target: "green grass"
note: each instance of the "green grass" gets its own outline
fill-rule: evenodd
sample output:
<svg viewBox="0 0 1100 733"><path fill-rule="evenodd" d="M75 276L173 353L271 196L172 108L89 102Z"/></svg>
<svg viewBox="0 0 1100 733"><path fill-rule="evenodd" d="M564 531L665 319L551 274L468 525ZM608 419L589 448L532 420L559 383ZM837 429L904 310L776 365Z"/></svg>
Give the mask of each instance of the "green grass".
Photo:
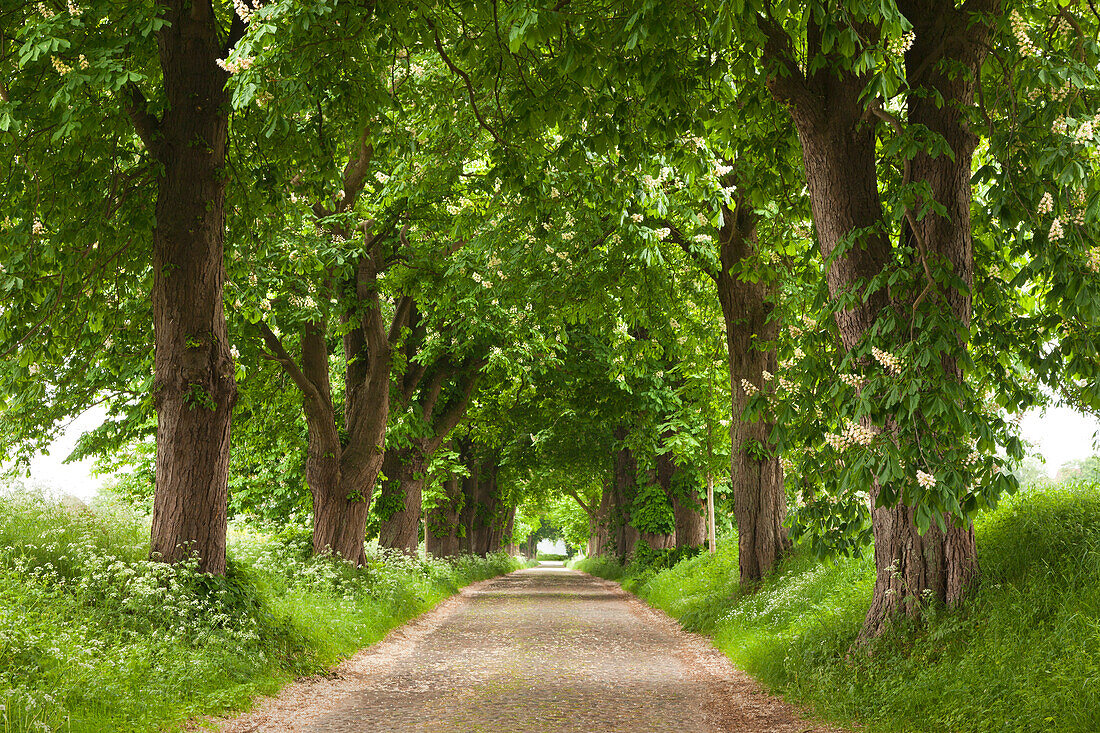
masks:
<svg viewBox="0 0 1100 733"><path fill-rule="evenodd" d="M852 650L870 600L874 574L870 559L847 559L822 564L803 556L793 555L754 595L742 596L737 585L736 541L726 543L715 556L703 555L682 561L633 585L640 596L679 619L685 627L707 633L732 660L773 690L814 708L822 717L839 722L859 722L868 731L1100 731L1100 485L1065 485L1033 489L1007 500L975 523L983 581L970 601L956 614L932 608L926 622L916 626L904 622L866 649ZM581 570L631 583L618 564L597 558L575 564Z"/></svg>
<svg viewBox="0 0 1100 733"><path fill-rule="evenodd" d="M521 565L505 555L440 561L374 553L363 569L326 559L309 559L309 530L260 531L243 526L232 528L230 540L230 567L225 579L198 575L192 566L169 566L148 561L147 523L121 507L105 505L92 512L73 512L29 494L0 495L0 733L52 731L128 732L178 729L187 718L246 707L256 694L273 692L290 678L322 671L471 582L507 572Z"/></svg>

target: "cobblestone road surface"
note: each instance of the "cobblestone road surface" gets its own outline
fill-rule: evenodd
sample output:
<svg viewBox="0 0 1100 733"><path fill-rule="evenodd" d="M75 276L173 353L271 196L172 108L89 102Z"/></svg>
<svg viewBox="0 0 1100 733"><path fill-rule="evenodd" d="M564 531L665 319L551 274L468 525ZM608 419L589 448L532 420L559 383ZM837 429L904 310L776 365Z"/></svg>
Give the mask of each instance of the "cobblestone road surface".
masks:
<svg viewBox="0 0 1100 733"><path fill-rule="evenodd" d="M563 568L546 566L517 572L476 585L352 659L328 678L297 684L258 706L254 712L223 723L226 733L299 731L315 733L487 731L495 733L530 732L660 731L664 733L729 731L795 733L833 730L806 720L781 700L763 693L704 638L683 632L675 622L620 590L618 585Z"/></svg>

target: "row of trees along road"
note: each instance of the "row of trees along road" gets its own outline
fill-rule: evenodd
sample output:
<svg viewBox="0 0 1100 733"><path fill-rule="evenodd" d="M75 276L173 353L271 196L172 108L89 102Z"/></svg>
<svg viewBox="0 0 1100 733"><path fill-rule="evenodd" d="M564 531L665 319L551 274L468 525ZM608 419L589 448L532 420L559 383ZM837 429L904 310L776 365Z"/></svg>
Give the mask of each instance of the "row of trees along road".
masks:
<svg viewBox="0 0 1100 733"><path fill-rule="evenodd" d="M1090 6L988 0L779 5L757 0L578 4L529 2L426 4L380 0L164 0L135 3L69 0L0 6L0 97L2 429L5 451L25 459L50 441L67 417L103 403L109 420L82 439L78 453L139 466L128 485L153 487L152 553L169 561L197 552L205 572L224 573L227 510L276 518L312 515L314 550L361 562L368 532L386 546L416 551L424 524L430 552L493 551L553 525L594 552L627 556L639 541L655 548L703 542L702 486L715 479L738 529L741 583L754 585L796 541L819 555L874 546L878 577L864 634L877 635L895 613L919 614L924 597L957 606L979 575L971 519L1016 486L1007 469L1024 451L1009 415L1058 397L1091 412L1100 409L1100 257L1095 176L1100 18Z"/></svg>

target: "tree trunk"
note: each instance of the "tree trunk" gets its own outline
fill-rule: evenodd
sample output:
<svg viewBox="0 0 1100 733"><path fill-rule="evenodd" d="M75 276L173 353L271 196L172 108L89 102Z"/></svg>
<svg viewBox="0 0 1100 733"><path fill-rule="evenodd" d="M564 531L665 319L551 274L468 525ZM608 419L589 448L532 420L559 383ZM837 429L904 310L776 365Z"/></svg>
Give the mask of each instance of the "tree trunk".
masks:
<svg viewBox="0 0 1100 733"><path fill-rule="evenodd" d="M613 494L614 490L611 482L605 480L602 489L600 503L596 511L590 518L590 532L586 556L591 557L601 556L612 553L609 548L611 535L610 526L612 511Z"/></svg>
<svg viewBox="0 0 1100 733"><path fill-rule="evenodd" d="M439 504L427 512L426 520L425 544L428 553L437 557L446 557L459 555L462 530L460 519L463 502L463 494L458 476L451 476L444 483L445 498Z"/></svg>
<svg viewBox="0 0 1100 733"><path fill-rule="evenodd" d="M503 537L503 549L506 554L514 557L517 553L516 546L512 538L513 538L516 507L511 507L506 514Z"/></svg>
<svg viewBox="0 0 1100 733"><path fill-rule="evenodd" d="M973 277L973 251L971 225L971 165L977 139L966 125L965 112L973 104L978 70L984 59L990 30L987 22L974 22L971 14L956 10L954 3L938 1L902 4L903 11L914 26L915 41L906 56L907 75L924 82L908 100L908 125L921 125L944 138L953 154L932 157L921 151L909 162L912 180L927 183L934 199L946 208L947 216L927 215L914 221L917 231L907 230L918 250L949 264L953 272L965 283L967 291L946 287L931 297L945 300L954 317L965 326L970 324ZM922 537L916 528L915 509L900 502L896 506L874 507L872 517L877 574L873 597L861 636L868 638L882 634L894 614L920 615L920 595L928 591L934 599L952 608L963 600L979 569L973 525L945 516L946 533L933 524ZM964 377L955 360L944 357L944 369L959 382ZM880 486L873 486L871 496L875 506ZM1001 3L993 2L990 9L994 14ZM967 43L958 43L953 39L966 37Z"/></svg>
<svg viewBox="0 0 1100 733"><path fill-rule="evenodd" d="M461 478L460 485L463 497L463 503L459 521L464 529L463 535L460 540L460 547L462 552L475 553L477 515L479 504L480 463L472 452L472 446L466 442L460 442L460 453L461 459L467 470L468 475Z"/></svg>
<svg viewBox="0 0 1100 733"><path fill-rule="evenodd" d="M768 80L774 94L793 106L792 114L800 137L814 220L824 261L830 263L826 279L833 298L878 274L892 259L878 191L875 133L860 97L867 80L826 67L810 78L774 77ZM935 199L947 208L946 218L930 212L917 222L917 232L907 223L902 232L920 248L942 257L969 286L972 279L972 250L970 236L971 166L974 141L961 112L972 104L977 69L983 61L989 33L988 24L942 0L899 3L899 7L914 26L915 39L906 57L907 73L916 90L908 99L909 123L922 125L944 137L954 153L933 158L921 152L908 163L910 180L928 185ZM921 537L915 522L915 508L900 504L872 509L877 574L873 598L861 635L864 639L881 634L896 613L920 614L919 598L925 593L951 606L960 602L977 571L977 558L972 525L958 526L949 518L947 533L933 526ZM856 345L888 303L886 290L877 291L836 316L844 348ZM946 305L963 325L969 323L970 293L949 291ZM853 231L864 231L861 240L839 257L831 256L841 241ZM871 501L876 505L881 486L871 486ZM993 0L987 9L995 16L1000 3Z"/></svg>
<svg viewBox="0 0 1100 733"><path fill-rule="evenodd" d="M676 547L690 547L703 545L706 534L705 518L702 513L697 492L695 496L690 495L677 480L681 473L671 453L664 453L657 457L656 468L657 479L672 504L675 527L673 535Z"/></svg>
<svg viewBox="0 0 1100 733"><path fill-rule="evenodd" d="M754 422L742 418L749 397L742 385L742 379L763 390L767 389L762 372L777 373L777 359L774 349L764 347L778 338L778 324L770 318L774 306L767 288L761 283L741 279L735 274L742 260L754 254L757 221L743 198L733 211L723 206L723 225L719 234L721 269L717 279L718 294L725 322L731 386L731 469L739 548L739 577L742 587L749 587L761 581L791 546L783 523L786 512L786 499L780 462L766 444L774 424L764 420Z"/></svg>
<svg viewBox="0 0 1100 733"><path fill-rule="evenodd" d="M468 531L471 536L471 552L483 556L494 550L494 544L498 549L502 530L501 522L502 517L497 479L497 468L494 463L483 460L478 462L477 481L472 489L474 496L474 506L470 516Z"/></svg>
<svg viewBox="0 0 1100 733"><path fill-rule="evenodd" d="M616 453L615 469L613 481L613 491L610 516L610 549L619 559L624 560L632 554L640 536L637 530L630 522L630 507L637 493L636 476L636 462L631 451L624 446Z"/></svg>
<svg viewBox="0 0 1100 733"><path fill-rule="evenodd" d="M419 551L422 498L426 457L419 447L385 451L382 472L385 476L379 498L379 515L381 519L379 534L379 546L386 548L399 549L414 556Z"/></svg>
<svg viewBox="0 0 1100 733"><path fill-rule="evenodd" d="M223 55L216 19L209 2L175 0L163 6L164 25L157 33L167 104L156 143L163 174L159 177L153 242L154 397L157 414L157 447L151 541L151 556L172 562L197 554L200 572L224 574L231 414L237 393L223 307L225 174L229 100L225 88L227 76L214 62Z"/></svg>

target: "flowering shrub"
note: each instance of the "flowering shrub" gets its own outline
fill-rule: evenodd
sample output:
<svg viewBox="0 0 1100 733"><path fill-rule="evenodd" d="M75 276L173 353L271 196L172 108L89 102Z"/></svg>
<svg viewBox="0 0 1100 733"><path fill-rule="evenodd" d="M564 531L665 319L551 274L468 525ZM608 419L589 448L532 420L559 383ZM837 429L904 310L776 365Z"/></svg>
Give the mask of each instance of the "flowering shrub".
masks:
<svg viewBox="0 0 1100 733"><path fill-rule="evenodd" d="M85 731L157 729L163 724L246 704L255 693L273 691L285 677L318 672L466 584L515 569L516 561L506 556L426 560L373 550L365 568L310 555L308 528L259 529L239 524L231 532L229 573L223 578L200 575L193 561L170 565L149 561L146 521L122 507L98 504L95 511L66 509L39 496L20 493L0 497L0 731Z"/></svg>

